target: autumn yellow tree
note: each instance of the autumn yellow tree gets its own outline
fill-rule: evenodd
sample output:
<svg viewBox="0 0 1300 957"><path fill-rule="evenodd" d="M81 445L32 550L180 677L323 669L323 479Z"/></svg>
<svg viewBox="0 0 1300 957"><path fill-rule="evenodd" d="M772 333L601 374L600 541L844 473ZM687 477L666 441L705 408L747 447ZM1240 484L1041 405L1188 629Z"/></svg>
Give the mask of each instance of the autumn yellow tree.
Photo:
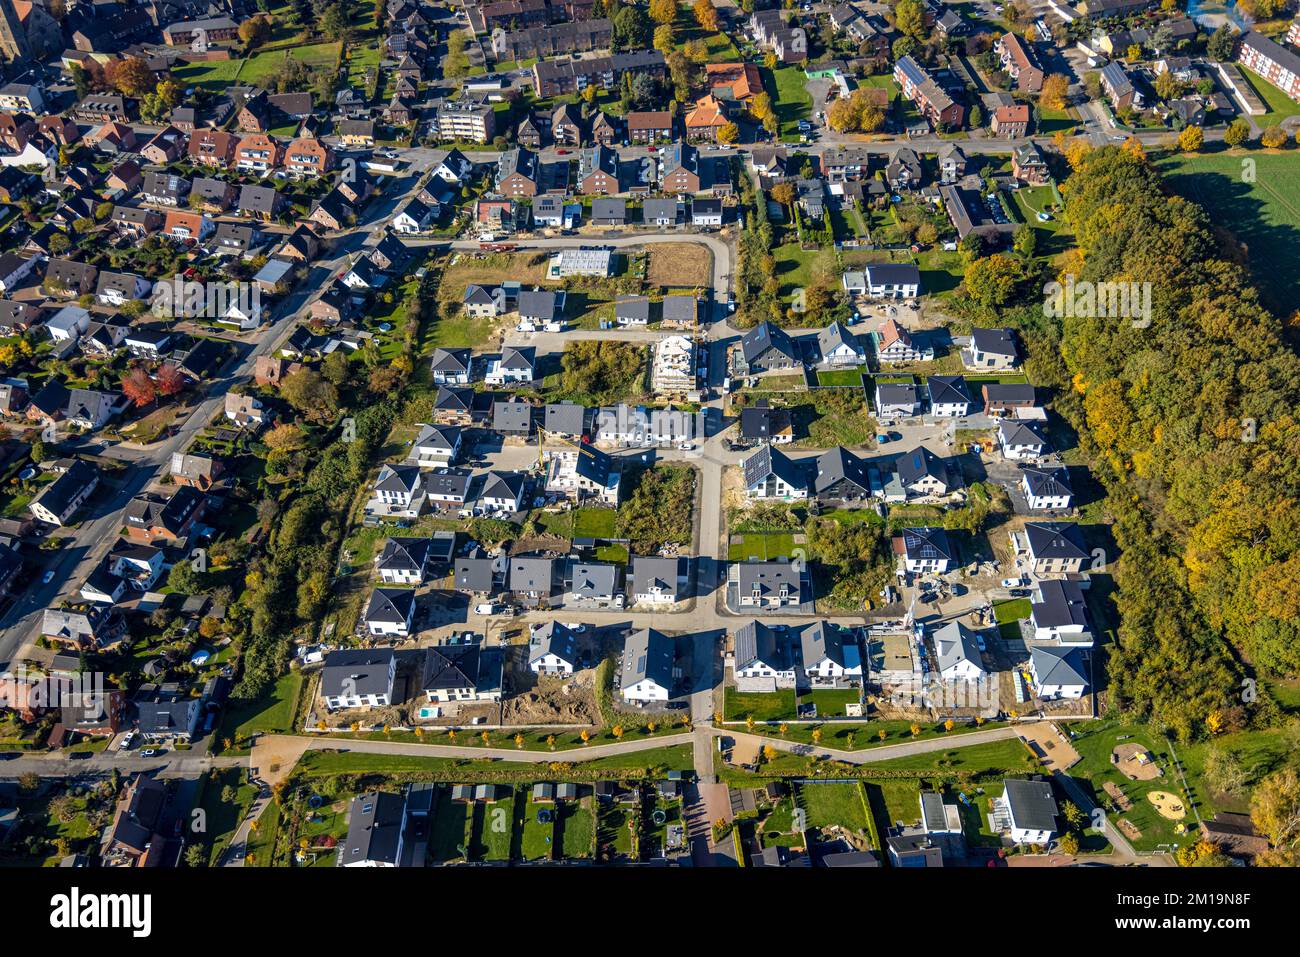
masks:
<svg viewBox="0 0 1300 957"><path fill-rule="evenodd" d="M624 735L624 727L620 724L615 724L611 729L611 734L617 741L621 741Z"/></svg>
<svg viewBox="0 0 1300 957"><path fill-rule="evenodd" d="M1043 81L1040 93L1040 105L1051 110L1065 110L1069 83L1068 78L1061 74L1054 73L1047 76Z"/></svg>
<svg viewBox="0 0 1300 957"><path fill-rule="evenodd" d="M716 33L719 29L719 17L712 0L696 0L692 8L695 19L702 29L710 33Z"/></svg>
<svg viewBox="0 0 1300 957"><path fill-rule="evenodd" d="M910 726L910 732L913 738L918 737L922 730L920 725L914 722Z"/></svg>
<svg viewBox="0 0 1300 957"><path fill-rule="evenodd" d="M584 745L588 744L591 736L589 731L584 728L580 733L579 737Z"/></svg>
<svg viewBox="0 0 1300 957"><path fill-rule="evenodd" d="M678 8L676 0L650 0L648 11L651 20L658 24L670 24L676 19Z"/></svg>
<svg viewBox="0 0 1300 957"><path fill-rule="evenodd" d="M1198 152L1204 145L1204 133L1200 126L1193 124L1184 128L1180 133L1177 139L1178 148L1184 152Z"/></svg>
<svg viewBox="0 0 1300 957"><path fill-rule="evenodd" d="M524 735L521 733L517 733L514 737L514 741L516 745L517 749L522 749L525 741Z"/></svg>

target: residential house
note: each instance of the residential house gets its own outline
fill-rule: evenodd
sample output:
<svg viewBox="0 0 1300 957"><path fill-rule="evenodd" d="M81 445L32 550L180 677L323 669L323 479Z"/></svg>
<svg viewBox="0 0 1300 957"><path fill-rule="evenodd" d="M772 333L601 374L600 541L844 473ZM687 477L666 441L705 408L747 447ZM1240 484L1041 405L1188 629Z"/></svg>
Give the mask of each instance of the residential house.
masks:
<svg viewBox="0 0 1300 957"><path fill-rule="evenodd" d="M320 695L329 711L386 707L393 704L393 691L397 660L392 648L369 649L348 649L330 652L325 658L320 681Z"/></svg>
<svg viewBox="0 0 1300 957"><path fill-rule="evenodd" d="M945 529L938 527L910 527L902 529L893 540L894 553L900 557L905 572L918 575L943 574L951 570L955 563L954 552Z"/></svg>
<svg viewBox="0 0 1300 957"><path fill-rule="evenodd" d="M407 637L413 628L416 605L416 599L414 590L377 587L372 592L364 613L364 621L370 637Z"/></svg>
<svg viewBox="0 0 1300 957"><path fill-rule="evenodd" d="M673 639L654 629L643 629L628 636L623 652L619 675L619 687L625 702L640 705L666 702L671 698L674 682L675 644Z"/></svg>

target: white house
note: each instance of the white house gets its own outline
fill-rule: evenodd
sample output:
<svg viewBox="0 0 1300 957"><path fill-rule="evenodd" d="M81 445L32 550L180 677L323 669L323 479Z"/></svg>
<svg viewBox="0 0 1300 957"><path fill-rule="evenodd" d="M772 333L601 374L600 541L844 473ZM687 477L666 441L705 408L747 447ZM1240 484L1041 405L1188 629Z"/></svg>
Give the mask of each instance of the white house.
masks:
<svg viewBox="0 0 1300 957"><path fill-rule="evenodd" d="M531 671L538 674L564 675L573 674L580 666L580 644L578 634L565 624L552 620L538 625L529 638L528 663Z"/></svg>
<svg viewBox="0 0 1300 957"><path fill-rule="evenodd" d="M737 690L741 692L772 692L784 688L795 688L798 676L792 640L785 626L770 627L754 619L738 629L733 636L733 672Z"/></svg>
<svg viewBox="0 0 1300 957"><path fill-rule="evenodd" d="M927 381L929 396L930 414L935 417L964 417L969 414L971 400L964 377L958 376L930 376Z"/></svg>
<svg viewBox="0 0 1300 957"><path fill-rule="evenodd" d="M1072 700L1081 698L1088 688L1086 669L1079 649L1065 646L1039 645L1031 648L1030 659L1030 673L1037 696L1044 700Z"/></svg>
<svg viewBox="0 0 1300 957"><path fill-rule="evenodd" d="M393 518L414 518L419 516L425 500L422 475L418 465L386 465L381 468L366 508L366 513Z"/></svg>
<svg viewBox="0 0 1300 957"><path fill-rule="evenodd" d="M526 476L517 472L503 472L491 471L486 476L478 501L479 505L489 512L506 512L511 513L519 511Z"/></svg>
<svg viewBox="0 0 1300 957"><path fill-rule="evenodd" d="M1006 328L973 328L969 346L961 352L963 363L968 369L984 371L1007 371L1015 369L1019 363L1018 351L1011 330Z"/></svg>
<svg viewBox="0 0 1300 957"><path fill-rule="evenodd" d="M1031 422L1020 420L1004 420L999 423L998 432L999 445L1004 458L1010 460L1040 459L1049 449L1049 445L1039 426Z"/></svg>
<svg viewBox="0 0 1300 957"><path fill-rule="evenodd" d="M1039 511L1050 510L1068 510L1072 505L1072 490L1066 469L1058 467L1054 468L1044 468L1023 466L1020 487L1031 510Z"/></svg>
<svg viewBox="0 0 1300 957"><path fill-rule="evenodd" d="M803 673L810 685L837 686L860 681L863 675L863 667L858 637L855 632L825 621L818 621L803 628L800 637Z"/></svg>
<svg viewBox="0 0 1300 957"><path fill-rule="evenodd" d="M865 351L853 334L839 322L834 322L827 329L820 331L817 337L820 357L819 364L826 366L851 366L863 364L866 358Z"/></svg>
<svg viewBox="0 0 1300 957"><path fill-rule="evenodd" d="M61 308L50 317L45 324L52 341L57 342L77 341L88 332L91 320L90 313L84 308L74 305L68 305Z"/></svg>
<svg viewBox="0 0 1300 957"><path fill-rule="evenodd" d="M863 275L866 294L872 298L893 299L915 298L919 296L920 284L919 268L913 264L893 264L881 263L864 266Z"/></svg>
<svg viewBox="0 0 1300 957"><path fill-rule="evenodd" d="M746 494L751 499L768 500L773 499L786 501L807 499L808 495L809 476L807 471L773 446L764 444L741 463Z"/></svg>
<svg viewBox="0 0 1300 957"><path fill-rule="evenodd" d="M1032 597L1030 621L1034 631L1034 640L1072 647L1091 647L1093 643L1086 603L1083 590L1078 581L1071 579L1049 579L1038 582Z"/></svg>
<svg viewBox="0 0 1300 957"><path fill-rule="evenodd" d="M421 423L419 432L411 445L408 461L422 468L431 469L449 466L455 462L461 450L462 438L461 430L458 426Z"/></svg>
<svg viewBox="0 0 1300 957"><path fill-rule="evenodd" d="M619 684L624 700L629 703L641 705L666 702L671 698L674 676L675 640L653 629L644 629L629 636L625 644L620 671Z"/></svg>
<svg viewBox="0 0 1300 957"><path fill-rule="evenodd" d="M907 572L917 574L942 574L950 571L953 565L953 551L945 530L940 527L909 527L901 530L895 541L895 550L901 557L903 567Z"/></svg>
<svg viewBox="0 0 1300 957"><path fill-rule="evenodd" d="M365 620L368 632L373 637L405 637L409 635L413 625L415 609L415 594L414 590L385 588L375 588L372 593L365 612Z"/></svg>
<svg viewBox="0 0 1300 957"><path fill-rule="evenodd" d="M953 620L948 622L933 632L932 636L935 648L938 669L941 679L946 682L967 681L977 681L984 677L986 673L975 635L959 621Z"/></svg>
<svg viewBox="0 0 1300 957"><path fill-rule="evenodd" d="M908 363L934 360L934 347L927 345L923 346L915 342L910 333L894 320L890 319L881 325L877 335L877 357L883 363Z"/></svg>
<svg viewBox="0 0 1300 957"><path fill-rule="evenodd" d="M1018 845L1035 845L1047 846L1055 836L1057 808L1050 782L1038 780L1006 779L1004 792L1002 796L993 800L994 815L1005 819L1008 824L1011 840Z"/></svg>
<svg viewBox="0 0 1300 957"><path fill-rule="evenodd" d="M320 693L330 711L335 711L346 708L367 708L386 707L391 704L396 665L396 655L391 648L377 649L350 649L331 652L326 656L321 678Z"/></svg>

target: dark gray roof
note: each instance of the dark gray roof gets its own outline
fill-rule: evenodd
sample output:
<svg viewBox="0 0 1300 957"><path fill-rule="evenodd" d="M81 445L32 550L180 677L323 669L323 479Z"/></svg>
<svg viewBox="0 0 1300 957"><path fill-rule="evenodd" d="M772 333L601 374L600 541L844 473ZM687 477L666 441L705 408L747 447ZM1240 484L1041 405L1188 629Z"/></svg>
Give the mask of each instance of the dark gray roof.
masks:
<svg viewBox="0 0 1300 957"><path fill-rule="evenodd" d="M803 667L809 668L828 658L843 668L847 666L843 647L857 643L854 633L825 620L818 620L804 627L800 634L800 642Z"/></svg>
<svg viewBox="0 0 1300 957"><path fill-rule="evenodd" d="M321 681L321 695L327 697L336 697L345 693L359 695L389 693L388 677L389 670L395 654L392 648L376 648L372 649L348 649L331 652L325 658Z"/></svg>
<svg viewBox="0 0 1300 957"><path fill-rule="evenodd" d="M1052 645L1035 645L1031 650L1031 661L1040 685L1075 686L1087 687L1088 683L1078 649L1061 647Z"/></svg>
<svg viewBox="0 0 1300 957"><path fill-rule="evenodd" d="M518 299L518 311L521 316L549 320L554 318L557 313L557 294L547 290L527 290L520 292ZM504 352L512 351L508 349Z"/></svg>
<svg viewBox="0 0 1300 957"><path fill-rule="evenodd" d="M1014 446L1035 446L1045 450L1050 447L1042 431L1041 427L1029 421L1014 420L1004 420L999 423L999 438L1005 445Z"/></svg>
<svg viewBox="0 0 1300 957"><path fill-rule="evenodd" d="M1011 330L1006 328L973 328L971 336L973 345L980 351L998 355L1016 357L1018 352Z"/></svg>
<svg viewBox="0 0 1300 957"><path fill-rule="evenodd" d="M534 347L507 347L503 348L501 359L501 367L505 369L525 369L532 371L536 364L536 352ZM524 296L530 293L520 292L521 305ZM546 293L553 298L554 294Z"/></svg>
<svg viewBox="0 0 1300 957"><path fill-rule="evenodd" d="M688 295L669 295L664 297L662 304L662 313L664 321L680 323L695 322L698 316L698 302L694 296Z"/></svg>
<svg viewBox="0 0 1300 957"><path fill-rule="evenodd" d="M487 593L492 591L494 582L493 561L488 558L460 558L455 561L454 570L454 579L455 587L458 591Z"/></svg>
<svg viewBox="0 0 1300 957"><path fill-rule="evenodd" d="M959 621L953 620L947 622L933 632L933 638L938 659L937 665L940 672L962 661L969 661L983 668L981 655L974 634Z"/></svg>
<svg viewBox="0 0 1300 957"><path fill-rule="evenodd" d="M630 590L633 594L647 593L656 585L678 594L680 588L679 579L681 572L681 558L665 558L650 556L637 556L632 559L631 572L632 586Z"/></svg>
<svg viewBox="0 0 1300 957"><path fill-rule="evenodd" d="M865 462L853 453L842 447L835 447L824 452L816 459L816 472L813 482L813 491L819 495L843 481L847 481L857 486L862 494L870 494L871 489Z"/></svg>
<svg viewBox="0 0 1300 957"><path fill-rule="evenodd" d="M1029 830L1055 831L1057 807L1053 794L1051 784L1046 781L1034 781L1019 779L1005 779L1005 799L1015 826Z"/></svg>
<svg viewBox="0 0 1300 957"><path fill-rule="evenodd" d="M751 488L765 481L769 475L775 475L793 488L807 488L808 476L804 468L797 464L771 445L763 445L742 462L746 488Z"/></svg>
<svg viewBox="0 0 1300 957"><path fill-rule="evenodd" d="M944 404L970 403L970 396L963 376L930 376L927 382L931 405Z"/></svg>
<svg viewBox="0 0 1300 957"><path fill-rule="evenodd" d="M737 563L740 598L751 596L756 589L764 599L785 586L794 597L801 595L802 570L798 561L745 561Z"/></svg>
<svg viewBox="0 0 1300 957"><path fill-rule="evenodd" d="M620 221L626 221L626 201L620 198L602 197L597 197L592 200L591 217L594 220L610 219Z"/></svg>
<svg viewBox="0 0 1300 957"><path fill-rule="evenodd" d="M578 436L585 432L586 408L575 403L547 403L544 412L544 428L549 432Z"/></svg>
<svg viewBox="0 0 1300 957"><path fill-rule="evenodd" d="M447 373L467 373L470 366L471 353L469 349L451 349L437 348L431 360L431 370ZM467 288L465 301L469 301L469 292L470 288L482 290L482 287L472 286ZM489 293L488 302L492 301Z"/></svg>
<svg viewBox="0 0 1300 957"><path fill-rule="evenodd" d="M746 362L752 363L770 349L774 349L796 361L800 358L799 353L789 336L783 330L768 322L763 322L745 334L741 341L743 355Z"/></svg>
<svg viewBox="0 0 1300 957"><path fill-rule="evenodd" d="M372 593L367 606L365 617L366 621L396 624L403 624L411 620L415 604L415 591L406 589L376 588Z"/></svg>
<svg viewBox="0 0 1300 957"><path fill-rule="evenodd" d="M839 322L833 322L830 326L818 333L817 339L820 352L822 356L827 356L834 350L842 345L846 345L858 352L862 350L855 336Z"/></svg>
<svg viewBox="0 0 1300 957"><path fill-rule="evenodd" d="M896 461L895 467L900 480L906 487L928 475L942 482L945 488L951 487L951 483L946 463L925 446L920 446L915 449L900 455Z"/></svg>
<svg viewBox="0 0 1300 957"><path fill-rule="evenodd" d="M787 671L792 665L792 645L783 627L779 630L768 626L756 619L740 627L733 636L734 652L734 666L736 670L743 670L756 662L761 663L776 671Z"/></svg>
<svg viewBox="0 0 1300 957"><path fill-rule="evenodd" d="M579 656L579 638L572 629L562 623L552 620L544 623L533 633L530 640L529 657L530 663L550 654L576 667Z"/></svg>
<svg viewBox="0 0 1300 957"><path fill-rule="evenodd" d="M650 301L648 297L631 295L620 295L616 300L615 315L617 319L638 322L648 322L650 313Z"/></svg>
<svg viewBox="0 0 1300 957"><path fill-rule="evenodd" d="M1031 607L1034 624L1040 627L1055 627L1080 626L1086 628L1088 624L1087 606L1081 586L1075 580L1049 579L1039 582Z"/></svg>
<svg viewBox="0 0 1300 957"><path fill-rule="evenodd" d="M463 501L467 495L472 476L468 470L452 468L436 468L425 473L424 482L427 495L440 498L450 498L456 501Z"/></svg>
<svg viewBox="0 0 1300 957"><path fill-rule="evenodd" d="M60 475L37 496L36 500L52 513L61 516L67 507L87 486L98 478L98 472L94 466L78 458L70 468Z"/></svg>
<svg viewBox="0 0 1300 957"><path fill-rule="evenodd" d="M420 471L417 466L407 465L396 465L386 464L381 469L375 487L377 491L398 492L411 495L420 478Z"/></svg>
<svg viewBox="0 0 1300 957"><path fill-rule="evenodd" d="M1031 496L1041 497L1072 496L1072 490L1069 480L1068 471L1064 468L1039 468L1026 466L1022 468L1022 473Z"/></svg>
<svg viewBox="0 0 1300 957"><path fill-rule="evenodd" d="M428 560L431 542L430 538L404 537L394 537L386 540L383 550L378 561L378 568L382 571L400 571L414 573L422 573Z"/></svg>
<svg viewBox="0 0 1300 957"><path fill-rule="evenodd" d="M985 383L982 388L985 399L990 402L997 402L1018 405L1033 405L1035 397L1035 391L1032 385L1025 383Z"/></svg>
<svg viewBox="0 0 1300 957"><path fill-rule="evenodd" d="M627 689L642 681L649 680L670 691L673 686L673 666L675 658L674 640L654 629L644 629L630 635L625 643L620 674L620 689Z"/></svg>
<svg viewBox="0 0 1300 957"><path fill-rule="evenodd" d="M348 832L339 857L343 865L365 862L397 866L398 856L404 819L405 802L401 795L385 792L370 792L354 797L350 803Z"/></svg>
<svg viewBox="0 0 1300 957"><path fill-rule="evenodd" d="M460 438L461 430L459 426L431 424L422 424L419 432L411 447L413 454L417 449L428 448L449 452L455 448Z"/></svg>
<svg viewBox="0 0 1300 957"><path fill-rule="evenodd" d="M522 492L525 476L519 472L509 472L491 471L486 476L481 494L485 498L512 498L517 500Z"/></svg>
<svg viewBox="0 0 1300 957"><path fill-rule="evenodd" d="M493 405L492 428L497 431L507 433L521 433L526 434L531 431L532 422L533 406L526 402L520 401L495 401Z"/></svg>
<svg viewBox="0 0 1300 957"><path fill-rule="evenodd" d="M882 406L907 405L915 406L919 404L921 399L920 387L914 383L879 383L876 388L878 404Z"/></svg>
<svg viewBox="0 0 1300 957"><path fill-rule="evenodd" d="M517 557L510 560L509 569L509 587L511 591L519 593L528 592L537 592L548 595L552 588L554 563L552 559L540 557Z"/></svg>
<svg viewBox="0 0 1300 957"><path fill-rule="evenodd" d="M599 599L612 597L617 590L618 566L612 564L583 562L574 564L571 569L571 593L582 598Z"/></svg>
<svg viewBox="0 0 1300 957"><path fill-rule="evenodd" d="M1074 523L1026 523L1025 530L1030 552L1036 560L1053 559L1086 559L1090 556L1078 525Z"/></svg>
<svg viewBox="0 0 1300 957"><path fill-rule="evenodd" d="M945 529L938 527L926 527L910 527L902 529L899 534L902 540L906 557L914 559L952 559L953 552Z"/></svg>

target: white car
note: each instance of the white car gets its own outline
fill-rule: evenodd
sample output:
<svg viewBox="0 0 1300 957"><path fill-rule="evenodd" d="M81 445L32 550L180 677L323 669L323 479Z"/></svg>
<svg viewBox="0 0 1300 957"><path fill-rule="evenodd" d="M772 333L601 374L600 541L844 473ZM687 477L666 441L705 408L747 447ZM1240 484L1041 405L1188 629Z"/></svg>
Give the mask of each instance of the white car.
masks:
<svg viewBox="0 0 1300 957"><path fill-rule="evenodd" d="M1022 587L1026 582L1022 576L1017 578L1006 578L1001 581L1001 586L1008 589Z"/></svg>
<svg viewBox="0 0 1300 957"><path fill-rule="evenodd" d="M499 613L501 606L495 603L480 603L475 606L474 610L475 614L484 615L490 615Z"/></svg>
<svg viewBox="0 0 1300 957"><path fill-rule="evenodd" d="M695 446L691 443L683 443L678 446L680 451L688 452L694 450Z"/></svg>

